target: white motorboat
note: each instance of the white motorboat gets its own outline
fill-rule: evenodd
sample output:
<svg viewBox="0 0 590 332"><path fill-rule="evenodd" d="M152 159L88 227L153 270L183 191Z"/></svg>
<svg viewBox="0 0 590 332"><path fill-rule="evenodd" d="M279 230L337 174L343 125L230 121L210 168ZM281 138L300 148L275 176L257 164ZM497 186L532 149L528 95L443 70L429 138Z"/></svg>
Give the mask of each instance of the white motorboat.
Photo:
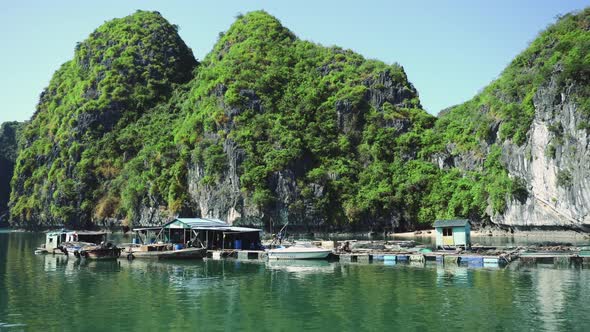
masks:
<svg viewBox="0 0 590 332"><path fill-rule="evenodd" d="M291 247L283 248L271 249L267 251L268 257L270 259L326 259L331 252L332 254L332 249L324 249L316 247L310 246L296 245Z"/></svg>

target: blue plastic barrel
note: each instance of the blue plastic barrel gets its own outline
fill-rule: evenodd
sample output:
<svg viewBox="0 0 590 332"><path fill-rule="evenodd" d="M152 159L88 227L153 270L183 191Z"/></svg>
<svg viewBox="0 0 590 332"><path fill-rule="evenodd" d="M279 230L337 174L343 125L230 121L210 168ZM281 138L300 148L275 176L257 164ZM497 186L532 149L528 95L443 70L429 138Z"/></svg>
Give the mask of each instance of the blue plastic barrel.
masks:
<svg viewBox="0 0 590 332"><path fill-rule="evenodd" d="M133 238L132 243L135 244L139 244L139 239L137 238Z"/></svg>
<svg viewBox="0 0 590 332"><path fill-rule="evenodd" d="M242 240L235 240L234 243L234 249L240 249L241 251L242 247Z"/></svg>
<svg viewBox="0 0 590 332"><path fill-rule="evenodd" d="M181 244L175 244L174 248L176 249L174 250L178 250L183 249L183 245Z"/></svg>

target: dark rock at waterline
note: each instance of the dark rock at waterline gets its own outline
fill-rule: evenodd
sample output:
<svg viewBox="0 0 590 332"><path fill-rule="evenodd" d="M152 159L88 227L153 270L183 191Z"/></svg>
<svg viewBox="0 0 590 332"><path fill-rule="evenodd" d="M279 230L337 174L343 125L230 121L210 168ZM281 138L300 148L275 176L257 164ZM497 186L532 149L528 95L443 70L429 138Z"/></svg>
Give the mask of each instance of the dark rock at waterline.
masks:
<svg viewBox="0 0 590 332"><path fill-rule="evenodd" d="M10 181L11 181L18 152L18 148L19 134L21 129L24 124L17 122L7 122L0 125L0 227L6 227L8 224L8 206L7 206L10 194Z"/></svg>

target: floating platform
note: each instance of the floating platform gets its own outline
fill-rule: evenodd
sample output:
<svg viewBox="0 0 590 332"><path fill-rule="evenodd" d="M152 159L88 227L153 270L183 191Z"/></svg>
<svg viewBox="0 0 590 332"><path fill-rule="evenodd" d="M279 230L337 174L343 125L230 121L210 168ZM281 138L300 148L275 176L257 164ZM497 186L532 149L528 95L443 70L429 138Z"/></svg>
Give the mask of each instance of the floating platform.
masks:
<svg viewBox="0 0 590 332"><path fill-rule="evenodd" d="M409 252L387 253L382 252L374 253L361 252L357 253L345 253L335 254L339 261L345 263L358 263L381 262L388 265L399 264L409 264L415 266L420 266L429 263L444 265L459 266L458 265L476 268L481 267L501 267L505 266L512 261L518 258L519 251L504 252L498 255L483 255L471 252L464 252L460 253L454 252L438 252ZM587 260L590 265L590 252Z"/></svg>
<svg viewBox="0 0 590 332"><path fill-rule="evenodd" d="M339 259L340 262L346 262L350 263L354 262L363 263L368 263L372 261L373 261L373 257L374 255L364 253L354 254L356 253L352 253L350 254L341 254L337 255Z"/></svg>
<svg viewBox="0 0 590 332"><path fill-rule="evenodd" d="M545 252L541 251L539 252L525 252L521 253L520 258L520 262L525 265L542 264L553 264L559 266L567 266L579 264L590 264L590 257L586 256L583 252Z"/></svg>
<svg viewBox="0 0 590 332"><path fill-rule="evenodd" d="M232 258L242 260L266 260L268 256L265 251L257 250L258 251L250 250L207 250L207 258L215 259L219 259Z"/></svg>
<svg viewBox="0 0 590 332"><path fill-rule="evenodd" d="M419 252L415 251L386 252L365 250L356 252L340 253L336 252L329 256L328 260L337 261L344 263L356 263L360 264L379 263L387 265L406 264L414 266L423 266L429 264L456 266L464 266L470 268L495 268L504 267L516 260L521 264L553 264L557 266L583 265L590 266L590 251L575 251L575 250L559 252L545 251L527 252L522 248L507 248L494 252L468 251L459 252L447 251ZM255 260L260 261L268 259L268 255L265 251L241 250L208 250L207 258L218 259L231 258L241 260Z"/></svg>

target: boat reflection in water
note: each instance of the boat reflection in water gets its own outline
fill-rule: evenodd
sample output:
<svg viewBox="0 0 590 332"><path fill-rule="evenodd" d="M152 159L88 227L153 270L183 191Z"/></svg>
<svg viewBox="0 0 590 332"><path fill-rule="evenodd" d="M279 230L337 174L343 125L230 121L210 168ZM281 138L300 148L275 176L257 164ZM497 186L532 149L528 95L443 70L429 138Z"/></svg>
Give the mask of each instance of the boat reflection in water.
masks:
<svg viewBox="0 0 590 332"><path fill-rule="evenodd" d="M60 270L65 270L69 263L72 267L77 260L69 260L67 256L63 255L44 255L39 257L44 260L44 272L54 272Z"/></svg>
<svg viewBox="0 0 590 332"><path fill-rule="evenodd" d="M81 260L74 257L56 254L56 255L49 254L47 255L39 256L39 258L44 260L44 271L51 273L63 273L67 276L72 276L76 274L81 270L105 272L118 272L121 268L120 262L116 260Z"/></svg>
<svg viewBox="0 0 590 332"><path fill-rule="evenodd" d="M303 276L315 274L320 273L333 273L336 269L336 263L331 263L325 260L268 260L266 263L266 267L270 270L278 271L282 271L294 274L298 276Z"/></svg>

